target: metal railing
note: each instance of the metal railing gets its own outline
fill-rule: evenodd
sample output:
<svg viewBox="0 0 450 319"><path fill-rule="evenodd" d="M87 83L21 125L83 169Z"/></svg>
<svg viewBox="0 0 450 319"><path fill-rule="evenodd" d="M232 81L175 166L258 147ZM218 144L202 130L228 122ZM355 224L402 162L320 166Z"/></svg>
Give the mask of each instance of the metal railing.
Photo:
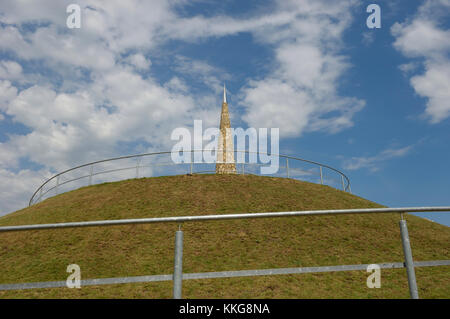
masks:
<svg viewBox="0 0 450 319"><path fill-rule="evenodd" d="M72 190L84 186L94 184L94 178L97 178L96 183L110 181L102 177L108 174L120 173L116 180L122 180L132 177L121 172L132 171L136 173L132 176L138 178L143 175L143 169L152 169L150 176L156 176L158 169L163 168L165 169L161 175L168 175L169 168L175 166L182 169L171 170L176 174L188 173L192 174L211 173L215 172L215 163L194 162L194 152L210 152L213 150L192 150L190 151L183 151L191 153L190 162L180 163L174 163L172 160L163 162L157 160L146 164L142 162L144 158L155 158L172 154L172 152L159 152L125 156L107 159L84 164L64 171L57 174L46 180L42 185L38 187L29 200L29 206L38 203L44 199L61 193L62 187L72 186L68 190ZM250 156L253 154L279 157L279 171L275 174L269 174L269 176L277 176L291 178L301 178L303 180L328 185L337 188L342 188L343 191L351 192L350 181L348 177L341 171L325 164L301 158L291 156L270 154L258 152L243 151L235 150L236 155L237 153ZM255 169L268 164L260 163L247 163L236 161L236 174L255 174ZM111 168L108 164L119 161L126 161L128 165L118 168ZM307 165L313 167L306 169L300 167L300 165ZM136 164L131 166L130 160L136 160ZM327 175L324 170L328 171Z"/></svg>
<svg viewBox="0 0 450 319"><path fill-rule="evenodd" d="M81 280L81 286L130 283L162 281L173 281L173 297L179 299L182 295L182 280L196 279L219 278L287 274L366 270L369 264L286 268L250 270L227 271L199 273L190 273L186 274L182 272L183 252L183 232L181 228L182 223L189 222L198 222L212 220L246 219L255 218L271 218L325 215L362 214L393 213L400 213L400 219L399 223L404 257L404 262L377 263L380 268L406 268L411 299L419 298L415 274L415 267L450 266L450 260L437 260L414 262L412 255L409 236L406 221L403 217L403 213L428 212L450 212L450 206L443 207L413 207L328 210L257 213L169 217L110 220L28 225L6 226L0 227L0 232L5 232L50 229L85 227L158 223L178 223L179 227L175 236L174 269L173 274L114 278L108 278ZM0 284L0 290L11 290L41 288L66 287L66 281L54 281L52 282L45 282L10 284Z"/></svg>

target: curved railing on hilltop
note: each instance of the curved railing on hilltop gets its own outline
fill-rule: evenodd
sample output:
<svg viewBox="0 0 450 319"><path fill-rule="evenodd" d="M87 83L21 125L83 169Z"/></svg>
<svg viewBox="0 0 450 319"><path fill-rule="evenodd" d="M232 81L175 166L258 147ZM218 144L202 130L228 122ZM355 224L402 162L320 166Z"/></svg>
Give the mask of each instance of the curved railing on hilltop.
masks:
<svg viewBox="0 0 450 319"><path fill-rule="evenodd" d="M78 166L59 173L46 180L33 194L29 202L29 206L60 193L75 189L83 186L133 178L169 175L215 173L215 163L193 162L194 152L208 152L212 150L192 150L187 152L191 153L191 163L178 163L165 161L164 157L173 152L167 151L125 156L96 161ZM270 154L260 152L240 151L234 153L244 153L244 162L236 162L236 169L238 174L252 174L291 178L328 185L351 193L349 178L342 172L330 166L313 161L291 156ZM268 166L268 163L255 163L245 162L245 157L253 154L269 156L278 156L279 166L277 173L271 174L259 174L255 171L262 166ZM114 166L118 161L125 162L124 166L119 168ZM130 176L129 171L135 171L134 176ZM152 159L147 163L143 162L147 159Z"/></svg>

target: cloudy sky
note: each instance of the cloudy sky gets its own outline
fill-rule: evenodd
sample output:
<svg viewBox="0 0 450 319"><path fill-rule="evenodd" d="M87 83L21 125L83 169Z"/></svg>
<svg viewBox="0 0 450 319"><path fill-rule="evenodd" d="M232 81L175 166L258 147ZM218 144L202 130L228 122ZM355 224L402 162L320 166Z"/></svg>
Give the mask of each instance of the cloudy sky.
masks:
<svg viewBox="0 0 450 319"><path fill-rule="evenodd" d="M192 127L194 119L202 119L206 126L218 126L222 84L226 82L233 127L280 127L280 152L322 162L343 170L350 177L354 194L389 206L450 205L450 0L332 1L305 0L241 1L183 0L149 1L91 0L67 1L45 0L2 0L0 4L0 216L25 206L33 191L47 178L70 167L110 157L171 149L170 133L177 127ZM370 29L366 26L367 6L376 2L381 8L381 29ZM71 2L81 6L81 29L68 29L66 8ZM450 217L422 214L436 221L450 225Z"/></svg>

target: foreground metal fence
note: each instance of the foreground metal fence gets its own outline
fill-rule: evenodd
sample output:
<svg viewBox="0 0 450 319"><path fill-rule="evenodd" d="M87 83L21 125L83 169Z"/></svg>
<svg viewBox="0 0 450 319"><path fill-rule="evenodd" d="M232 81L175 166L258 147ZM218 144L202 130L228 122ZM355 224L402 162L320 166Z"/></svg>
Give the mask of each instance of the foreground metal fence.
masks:
<svg viewBox="0 0 450 319"><path fill-rule="evenodd" d="M307 211L277 212L217 215L147 218L76 222L62 223L7 226L0 227L0 232L24 231L31 230L102 226L159 223L179 223L179 228L175 235L174 274L112 278L93 279L81 280L81 286L163 281L173 281L173 297L179 299L182 295L182 280L251 276L311 273L345 271L366 270L368 264L309 267L285 268L213 272L199 273L182 273L183 251L183 232L181 228L182 223L189 222L198 222L212 220L246 219L255 218L271 218L322 215L363 214L392 213L400 213L400 219L399 223L404 256L404 262L377 263L380 268L406 268L411 299L419 299L414 267L445 266L450 266L450 260L438 260L414 262L412 255L409 236L406 221L403 217L403 213L428 212L450 212L450 206L444 207L417 207L361 209L327 210ZM54 281L50 282L20 283L16 284L0 284L0 290L10 290L42 288L66 287L66 281Z"/></svg>
<svg viewBox="0 0 450 319"><path fill-rule="evenodd" d="M171 152L158 152L112 158L85 164L63 171L46 180L33 194L29 201L30 206L57 194L84 186L105 182L150 176L158 176L165 175L215 173L215 163L195 162L195 153L211 152L211 150L193 150L184 152L190 153L190 162L184 163L175 163L170 159ZM279 168L278 172L269 176L296 178L306 181L332 186L351 193L350 180L344 173L328 165L292 156L270 154L258 152L241 151L235 150L237 174L258 174L258 169L266 164L259 162L254 163L245 159L256 155L275 156L279 157Z"/></svg>

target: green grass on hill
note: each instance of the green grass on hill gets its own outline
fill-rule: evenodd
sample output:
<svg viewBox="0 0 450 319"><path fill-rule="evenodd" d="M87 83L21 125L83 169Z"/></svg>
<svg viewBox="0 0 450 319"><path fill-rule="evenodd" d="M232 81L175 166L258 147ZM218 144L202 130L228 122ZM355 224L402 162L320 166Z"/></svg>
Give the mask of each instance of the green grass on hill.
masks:
<svg viewBox="0 0 450 319"><path fill-rule="evenodd" d="M0 225L11 225L129 218L305 210L382 207L375 203L329 187L290 179L246 175L196 175L143 178L90 186L56 196L40 203L0 218ZM403 256L398 222L400 214L379 214L373 215L318 216L288 218L197 222L184 224L184 273L215 271L392 262L403 261ZM73 263L80 264L82 279L165 274L171 274L173 270L174 235L178 224L152 224L0 233L0 283L12 283L67 280L66 266ZM366 287L367 272L361 271L329 273L249 277L183 281L183 297L188 298L408 298L409 294L405 269L386 270L381 269L381 289L370 289ZM0 292L0 298L171 298L172 282L155 283L97 286L78 289L58 288ZM407 215L414 260L450 259L450 228L411 215ZM416 269L420 298L448 298L450 294L450 267L427 267Z"/></svg>

